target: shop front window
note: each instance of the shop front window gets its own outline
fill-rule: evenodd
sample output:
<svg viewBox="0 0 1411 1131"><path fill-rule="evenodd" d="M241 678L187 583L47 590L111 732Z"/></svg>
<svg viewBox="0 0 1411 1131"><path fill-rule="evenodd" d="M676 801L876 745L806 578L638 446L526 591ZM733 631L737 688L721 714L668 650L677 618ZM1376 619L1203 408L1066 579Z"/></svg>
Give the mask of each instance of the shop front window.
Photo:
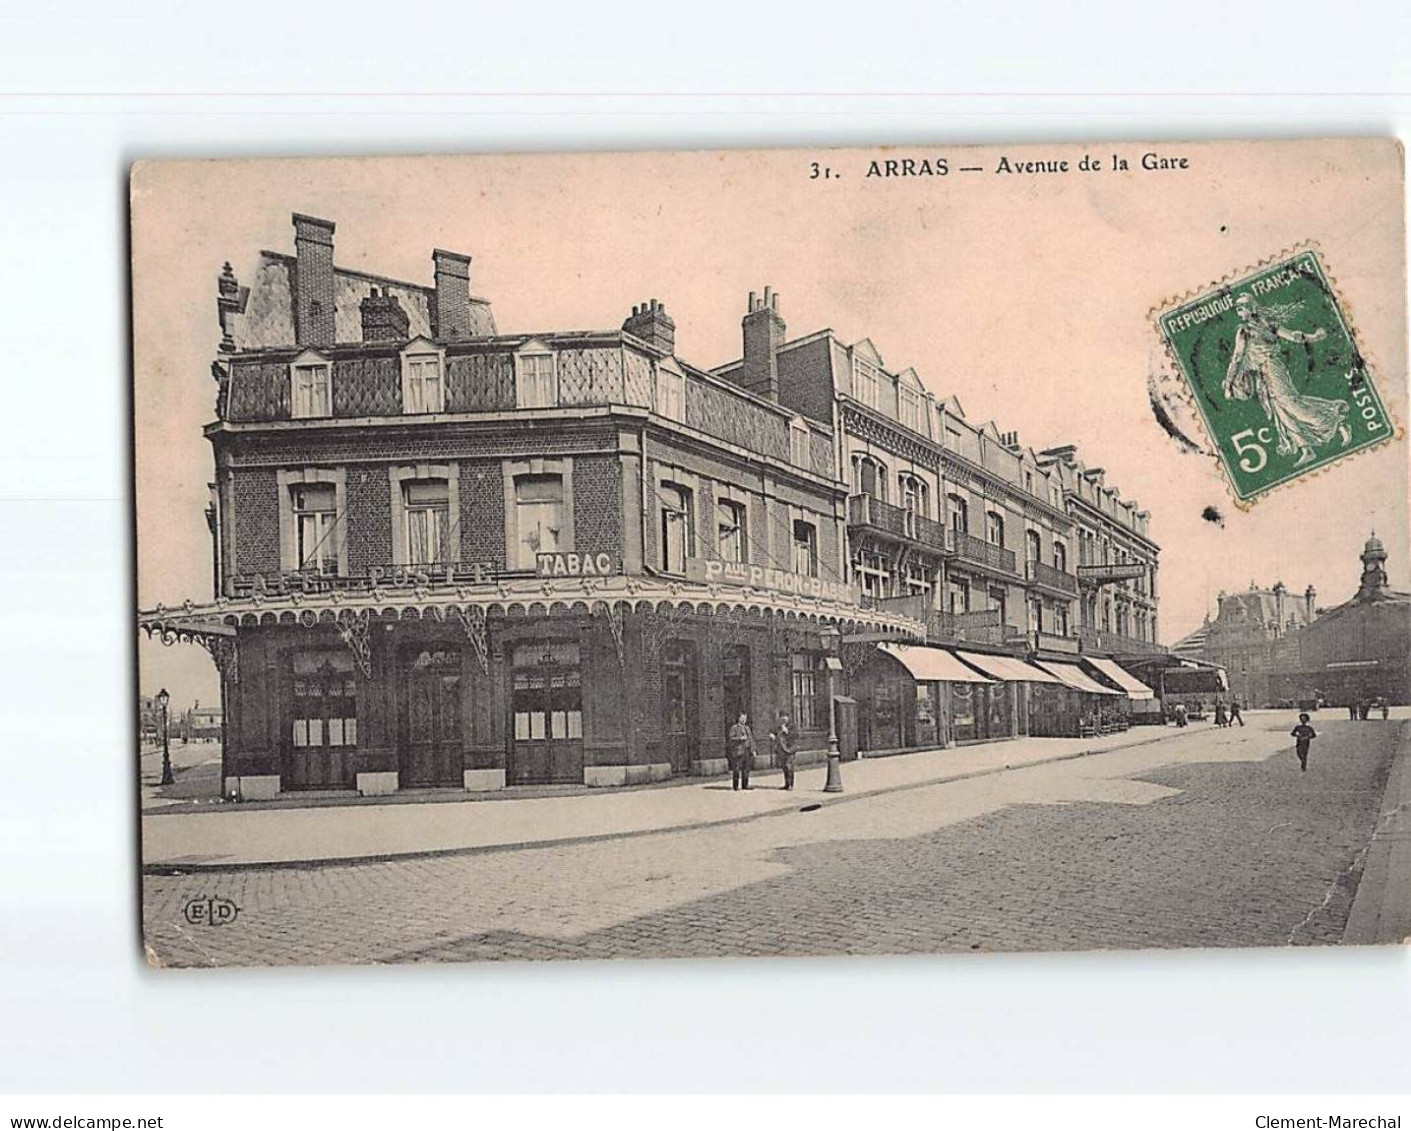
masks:
<svg viewBox="0 0 1411 1131"><path fill-rule="evenodd" d="M326 652L295 652L292 661L292 746L297 749L324 747L354 747L358 740L356 684L353 671L354 663L351 653L333 650Z"/></svg>
<svg viewBox="0 0 1411 1131"><path fill-rule="evenodd" d="M827 727L826 706L824 699L826 679L821 669L821 658L811 654L794 654L791 658L792 696L792 715L799 730L818 730Z"/></svg>

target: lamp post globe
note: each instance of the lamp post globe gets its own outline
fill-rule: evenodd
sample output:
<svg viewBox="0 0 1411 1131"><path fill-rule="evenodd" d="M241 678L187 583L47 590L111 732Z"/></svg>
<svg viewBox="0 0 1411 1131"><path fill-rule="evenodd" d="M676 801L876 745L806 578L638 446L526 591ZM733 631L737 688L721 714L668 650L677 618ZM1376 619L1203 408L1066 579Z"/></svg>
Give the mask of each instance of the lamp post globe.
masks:
<svg viewBox="0 0 1411 1131"><path fill-rule="evenodd" d="M170 759L169 740L168 711L170 696L166 689L162 688L157 694L156 699L161 712L162 750L163 760L160 784L164 786L174 784L174 778Z"/></svg>

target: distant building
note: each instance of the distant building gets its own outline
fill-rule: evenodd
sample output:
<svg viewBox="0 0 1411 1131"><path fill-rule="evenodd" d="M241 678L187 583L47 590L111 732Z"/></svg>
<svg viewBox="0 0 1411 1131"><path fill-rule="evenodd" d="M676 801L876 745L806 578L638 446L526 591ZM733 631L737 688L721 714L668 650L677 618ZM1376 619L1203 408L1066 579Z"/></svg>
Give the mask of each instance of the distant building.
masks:
<svg viewBox="0 0 1411 1131"><path fill-rule="evenodd" d="M1269 706L1318 698L1336 704L1384 695L1396 703L1408 702L1408 658L1411 653L1411 594L1389 590L1385 570L1386 550L1375 534L1366 541L1361 557L1363 568L1359 589L1351 599L1331 609L1318 609L1312 585L1300 596L1290 593L1282 583L1233 594L1220 593L1217 617L1173 646L1176 654L1217 664L1226 669L1232 695L1253 706Z"/></svg>

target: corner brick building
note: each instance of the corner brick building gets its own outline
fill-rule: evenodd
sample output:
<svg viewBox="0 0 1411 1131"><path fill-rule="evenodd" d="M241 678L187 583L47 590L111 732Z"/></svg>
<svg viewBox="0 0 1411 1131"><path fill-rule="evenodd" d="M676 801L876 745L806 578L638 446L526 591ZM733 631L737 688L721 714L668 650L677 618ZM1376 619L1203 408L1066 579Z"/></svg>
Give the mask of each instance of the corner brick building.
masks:
<svg viewBox="0 0 1411 1131"><path fill-rule="evenodd" d="M627 784L724 769L727 726L745 712L763 740L778 710L796 718L806 750L826 747L831 642L844 633L919 638L925 626L905 612L860 606L846 564L847 486L838 480L832 423L786 408L769 376L778 342L746 314L744 353L763 375L746 389L675 357L673 319L656 299L635 307L619 329L499 334L489 300L472 293L470 257L437 249L430 287L337 267L332 222L295 214L295 255L265 251L248 288L226 266L217 290L216 419L205 429L216 467L209 510L216 595L209 604L145 612L140 623L150 634L205 644L220 668L225 708L225 794L248 799L294 790L491 789L529 783Z"/></svg>

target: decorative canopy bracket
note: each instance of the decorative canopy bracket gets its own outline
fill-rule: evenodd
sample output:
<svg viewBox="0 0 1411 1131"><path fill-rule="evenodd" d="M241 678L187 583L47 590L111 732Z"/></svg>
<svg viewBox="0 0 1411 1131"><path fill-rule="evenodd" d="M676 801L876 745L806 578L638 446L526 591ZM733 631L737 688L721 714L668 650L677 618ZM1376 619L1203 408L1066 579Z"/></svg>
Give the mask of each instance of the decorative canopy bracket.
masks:
<svg viewBox="0 0 1411 1131"><path fill-rule="evenodd" d="M360 672L364 678L371 678L370 615L366 609L341 615L336 623L337 630L341 638L352 654Z"/></svg>
<svg viewBox="0 0 1411 1131"><path fill-rule="evenodd" d="M489 654L486 616L484 610L474 605L468 611L462 606L452 606L452 612L465 630L468 639L474 650L483 674L489 674Z"/></svg>
<svg viewBox="0 0 1411 1131"><path fill-rule="evenodd" d="M624 634L624 615L621 609L608 602L599 602L595 607L595 611L603 615L611 634L620 668L625 671L626 665Z"/></svg>

